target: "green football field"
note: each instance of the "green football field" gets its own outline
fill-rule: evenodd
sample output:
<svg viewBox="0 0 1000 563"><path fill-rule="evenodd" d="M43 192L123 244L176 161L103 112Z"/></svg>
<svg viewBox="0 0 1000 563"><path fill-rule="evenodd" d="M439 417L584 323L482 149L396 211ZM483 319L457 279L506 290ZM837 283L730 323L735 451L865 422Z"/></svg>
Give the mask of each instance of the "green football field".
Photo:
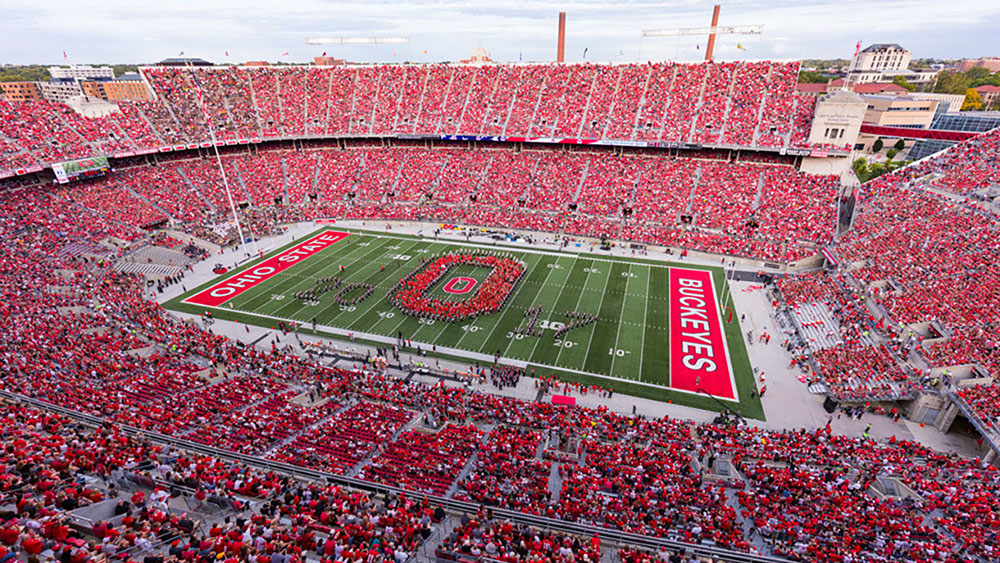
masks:
<svg viewBox="0 0 1000 563"><path fill-rule="evenodd" d="M763 418L759 400L751 397L753 378L734 305L726 298L728 290L723 271L719 268L596 255L508 247L487 242L462 243L401 235L327 228L316 231L233 272L229 272L165 304L168 308L201 315L209 307L197 302L224 281L261 271L318 234L340 231L344 238L288 266L269 277L240 288L239 293L211 305L214 317L274 328L280 320L296 321L302 333L310 333L314 318L318 334L343 338L343 330L354 334L355 341L383 345L394 341L399 333L429 354L443 358L487 365L498 354L504 363L523 364L537 375L555 374L563 379L609 387L618 392L712 410L722 410L716 401L700 392L672 388L670 354L670 267L711 272L728 351L734 397L723 403L749 417ZM403 277L422 266L421 259L477 249L506 253L524 263L524 273L504 307L494 313L454 323L407 316L387 298L387 292ZM340 277L344 283L361 282L374 286L373 294L357 304L344 306L335 302L336 289L320 294L316 300L302 300L293 295L317 286L319 278ZM445 282L455 276L482 284L492 270L463 263L424 293L430 298L460 300L473 295L449 295ZM597 322L571 330L557 340L555 330L568 322L566 311L597 314ZM541 306L535 327L541 329L541 337L519 334L516 329L529 324L524 310ZM349 299L364 290L358 289L342 295Z"/></svg>

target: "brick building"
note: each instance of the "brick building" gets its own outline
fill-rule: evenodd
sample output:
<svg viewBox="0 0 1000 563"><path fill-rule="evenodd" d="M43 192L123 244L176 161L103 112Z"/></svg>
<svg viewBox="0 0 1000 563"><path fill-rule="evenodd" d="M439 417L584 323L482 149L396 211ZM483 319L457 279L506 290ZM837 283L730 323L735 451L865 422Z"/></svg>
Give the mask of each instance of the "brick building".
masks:
<svg viewBox="0 0 1000 563"><path fill-rule="evenodd" d="M0 82L0 89L5 100L17 102L37 100L41 98L37 84L34 82Z"/></svg>
<svg viewBox="0 0 1000 563"><path fill-rule="evenodd" d="M110 102L125 101L147 101L152 99L152 95L144 81L137 75L126 75L113 81L82 81L81 85L84 95L93 98L99 98Z"/></svg>

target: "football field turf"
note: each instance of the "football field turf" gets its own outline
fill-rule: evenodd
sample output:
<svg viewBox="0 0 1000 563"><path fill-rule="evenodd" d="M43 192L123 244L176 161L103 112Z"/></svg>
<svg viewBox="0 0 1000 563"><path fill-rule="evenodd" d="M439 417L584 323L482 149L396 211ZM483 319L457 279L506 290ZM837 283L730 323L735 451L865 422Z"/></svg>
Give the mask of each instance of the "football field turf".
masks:
<svg viewBox="0 0 1000 563"><path fill-rule="evenodd" d="M728 288L721 268L609 256L538 250L484 242L453 242L403 235L323 228L165 304L169 308L199 315L211 308L213 316L274 328L280 320L296 321L304 333L310 332L314 318L319 334L349 331L360 342L387 345L400 335L434 356L431 347L443 358L487 365L498 354L502 362L524 365L538 376L554 374L563 379L609 387L616 391L718 411L719 405L706 391L747 417L763 418L759 400L750 397L753 379L735 308L727 296ZM421 259L488 251L510 257L523 264L523 273L503 306L493 313L452 322L405 315L386 295L404 276L428 266ZM422 293L428 300L471 300L490 277L491 268L462 262L447 270ZM596 322L573 328L557 339L556 330L571 321L566 312L596 315ZM322 278L329 289L310 300L296 297L297 293L316 288ZM374 291L360 302L343 305L362 295L369 285ZM523 333L531 322L540 337ZM344 286L332 287L330 278L340 278Z"/></svg>

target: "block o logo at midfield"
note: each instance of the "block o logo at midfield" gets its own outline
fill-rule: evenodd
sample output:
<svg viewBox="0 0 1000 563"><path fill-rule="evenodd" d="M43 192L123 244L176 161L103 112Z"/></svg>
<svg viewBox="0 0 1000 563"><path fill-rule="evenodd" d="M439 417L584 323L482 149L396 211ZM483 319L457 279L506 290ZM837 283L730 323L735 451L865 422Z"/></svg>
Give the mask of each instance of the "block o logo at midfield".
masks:
<svg viewBox="0 0 1000 563"><path fill-rule="evenodd" d="M506 304L525 271L525 264L510 255L485 253L452 253L429 259L395 285L389 292L388 299L407 315L416 316L455 322L495 312ZM483 283L465 276L454 276L442 287L446 293L467 296L461 300L442 299L426 295L442 280L447 279L452 268L467 265L489 268L490 272Z"/></svg>
<svg viewBox="0 0 1000 563"><path fill-rule="evenodd" d="M443 291L450 294L463 295L469 293L478 283L477 279L461 276L450 279L443 287Z"/></svg>

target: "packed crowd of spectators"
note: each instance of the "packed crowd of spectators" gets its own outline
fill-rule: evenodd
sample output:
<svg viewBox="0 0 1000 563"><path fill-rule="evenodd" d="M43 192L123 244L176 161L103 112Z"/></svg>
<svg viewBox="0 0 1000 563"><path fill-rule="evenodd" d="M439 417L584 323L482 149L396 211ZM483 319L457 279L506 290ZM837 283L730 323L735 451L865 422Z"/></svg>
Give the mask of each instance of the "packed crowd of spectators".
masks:
<svg viewBox="0 0 1000 563"><path fill-rule="evenodd" d="M436 555L440 560L449 561L489 560L516 563L535 561L550 561L554 563L598 563L601 559L601 543L599 538L589 538L555 533L489 517L488 513L481 512L473 517L469 517L446 537L436 551Z"/></svg>
<svg viewBox="0 0 1000 563"><path fill-rule="evenodd" d="M15 243L3 247L5 268L0 273L5 388L117 422L242 452L263 453L279 461L344 473L420 491L430 491L578 522L747 550L752 539L743 534L737 509L722 485L707 482L697 461L709 452L729 456L749 475L742 504L751 516L760 497L779 496L768 513L779 520L760 526L777 552L798 552L805 558L892 553L899 561L931 549L988 554L997 471L908 445L875 443L858 439L690 425L681 421L623 416L604 409L565 407L395 379L368 373L327 369L283 352L241 347L194 324L178 322L145 298L139 279L57 254L62 244L76 238L96 243L108 235L101 215L81 223L63 220L48 207L59 203L42 192L4 194L3 235ZM172 454L165 468L159 455L149 467L163 479L217 496L265 499L255 516L203 541L180 529L177 547L206 550L304 553L323 549L355 551L363 545L350 537L386 538L374 546L378 552L411 552L427 529L431 507L398 499L398 509L361 525L371 505L366 495L332 487L295 495L297 485L281 475L248 471L211 457ZM854 464L868 473L899 474L934 498L934 507L961 502L937 515L926 508L878 506L861 496L863 489L849 487L852 503L834 500L843 522L874 527L874 544L860 534L854 542L833 543L828 527L796 527L792 537L787 524L801 517L800 500L781 499L784 491L828 502L826 485L799 470L794 481L777 481L755 469L754 459L793 461L801 466ZM106 458L103 449L77 437L58 442L39 461L72 453L75 465L109 473L119 465L144 466L142 459L162 453L156 446L113 435L114 427L101 431L101 443L115 448L114 460ZM470 541L458 541L458 550L546 550L544 531L536 539L508 539L510 530L476 533L469 528ZM148 517L131 519L137 537L107 550L144 546L162 536L160 515L147 508ZM589 543L558 538L550 549L583 558ZM271 545L259 529L278 526L292 537ZM930 524L903 530L897 520L921 514ZM894 519L872 524L863 515L874 506ZM12 442L8 455L29 460L22 444ZM558 501L552 493L552 471L562 480ZM151 345L157 352L144 358L128 353ZM906 463L916 455L937 460L934 465ZM405 523L386 526L384 518L404 514ZM891 535L891 547L879 547L878 535ZM475 528L494 529L495 523L485 520ZM958 541L943 536L938 526L946 527ZM561 453L544 461L545 450ZM422 427L404 430L415 419ZM978 519L968 517L973 503ZM23 435L6 433L15 442Z"/></svg>
<svg viewBox="0 0 1000 563"><path fill-rule="evenodd" d="M428 149L403 145L390 148L371 148L360 142L344 150L274 150L225 154L222 159L234 204L251 204L240 212L250 232L259 235L269 232L272 224L330 217L361 219L423 220L618 238L763 259L794 260L816 253L816 246L830 242L834 228L837 187L835 177L809 177L784 164L721 161L710 158L671 158L647 152L614 156L594 150L577 153L538 151ZM103 178L70 185L56 193L117 223L138 228L173 218L182 230L217 243L229 238L231 210L218 165L213 159L174 159L151 166L130 167Z"/></svg>
<svg viewBox="0 0 1000 563"><path fill-rule="evenodd" d="M492 65L481 67L446 65L391 65L367 67L201 68L148 67L142 71L158 97L150 102L118 102L122 112L88 119L60 104L41 102L0 102L0 171L67 159L208 142L210 125L219 141L286 136L384 134L455 134L630 139L785 147L795 123L793 96L799 63L731 62L702 64L655 63L615 65L593 64Z"/></svg>
<svg viewBox="0 0 1000 563"><path fill-rule="evenodd" d="M321 554L346 559L406 558L430 532L433 507L399 497L378 505L359 491L293 482L281 474L248 470L213 457L178 453L119 432L119 424L289 463L565 520L747 551L762 540L770 553L814 561L994 561L1000 510L1000 475L995 468L893 439L885 443L815 431L770 431L624 416L602 409L559 406L321 366L284 351L240 346L192 322L179 322L147 298L144 280L109 268L123 244L145 240L139 226L163 213L199 224L227 205L213 161L177 161L82 185L77 193L40 187L0 193L0 337L4 389L107 420L102 429L87 429L60 417L6 404L0 422L4 459L0 490L15 508L3 517L3 549L82 562L99 552L128 558L167 538L203 555ZM644 176L683 165L679 161L627 155L601 164L587 152L560 161L551 155L454 151L413 169L417 179L436 167L459 167L466 154L483 169L439 188L453 204L481 195L490 205L392 205L390 193L419 201L418 180L399 182L407 162L422 160L415 148L316 151L315 160L293 153L225 160L236 186L255 207L296 162L318 163L317 178L336 178L317 204L245 211L263 226L293 217L436 218L511 227L631 234L721 251L770 248L784 244L751 233L787 222L781 166L701 160L670 212L679 214L689 200L698 231L609 219L619 209L656 209L657 193L634 193ZM930 362L976 362L995 373L998 254L996 219L966 201L940 196L914 182L934 173L932 187L963 196L997 170L993 154L958 146L968 166L957 165L951 152L864 185L855 229L837 242L845 271L784 285L789 304L824 299L839 310L845 345L817 354L822 373L851 397L880 396L881 385L913 381L885 346L871 344L864 330L896 333L901 325L939 322L953 335L923 352ZM109 493L78 478L81 472L103 477L138 468L171 483L227 497L265 499L254 516L204 537L150 499L92 544L66 530L59 518L73 507L101 500ZM446 550L469 554L514 553L509 557L593 558L593 545L477 518L453 537ZM305 127L324 104L284 105L281 92L322 91L322 76L248 71L232 85L215 75L216 93L271 84L275 97L273 128L280 133ZM529 114L527 100L557 87L542 68L502 67L463 76L470 85L490 76L517 76L503 117L531 130L560 127ZM724 67L701 75L690 65L659 65L632 81L670 89L688 83L700 98L706 85L721 83ZM989 384L963 388L958 395L988 423L997 424L997 387ZM786 229L789 239L806 239L829 218L808 210L829 198L819 181L802 211L810 220ZM705 457L726 456L740 472L738 493L706 477ZM227 99L210 101L208 112L235 134L247 107ZM349 118L357 130L388 127L402 119L370 102L366 116ZM29 124L54 147L70 139L64 114L48 114L50 124ZM580 171L579 192L593 196L586 204L545 182L564 170ZM415 89L418 80L397 69L380 101ZM887 479L900 481L917 493L917 500L871 494ZM107 249L104 258L94 259L64 250L76 243ZM192 83L175 82L171 104L190 104ZM360 70L356 83L371 88L383 82L378 69ZM645 124L642 136L661 138L672 125L663 120ZM590 183L590 173L617 178L609 196ZM510 212L521 200L549 202L529 211ZM562 78L608 84L598 72ZM424 71L424 83L449 74L446 68ZM715 118L706 113L703 127L688 134L708 135ZM562 204L589 205L589 213L562 212ZM168 119L143 109L143 122ZM482 118L505 128L491 109ZM860 307L871 300L879 312Z"/></svg>
<svg viewBox="0 0 1000 563"><path fill-rule="evenodd" d="M1000 347L996 336L997 322L995 316L1000 300L994 286L1000 281L1000 238L996 215L985 209L974 193L987 187L1000 173L1000 164L994 156L1000 131L990 132L861 186L858 211L852 229L838 241L836 251L845 267L837 272L790 277L778 283L787 303L795 312L799 306L813 302L828 304L840 326L836 336L843 344L813 354L821 373L837 397L848 400L883 399L906 395L937 379L928 376L929 368L977 365L994 378L1000 371ZM988 378L960 392L988 426L995 423L994 384ZM927 365L911 362L906 358L911 340Z"/></svg>

